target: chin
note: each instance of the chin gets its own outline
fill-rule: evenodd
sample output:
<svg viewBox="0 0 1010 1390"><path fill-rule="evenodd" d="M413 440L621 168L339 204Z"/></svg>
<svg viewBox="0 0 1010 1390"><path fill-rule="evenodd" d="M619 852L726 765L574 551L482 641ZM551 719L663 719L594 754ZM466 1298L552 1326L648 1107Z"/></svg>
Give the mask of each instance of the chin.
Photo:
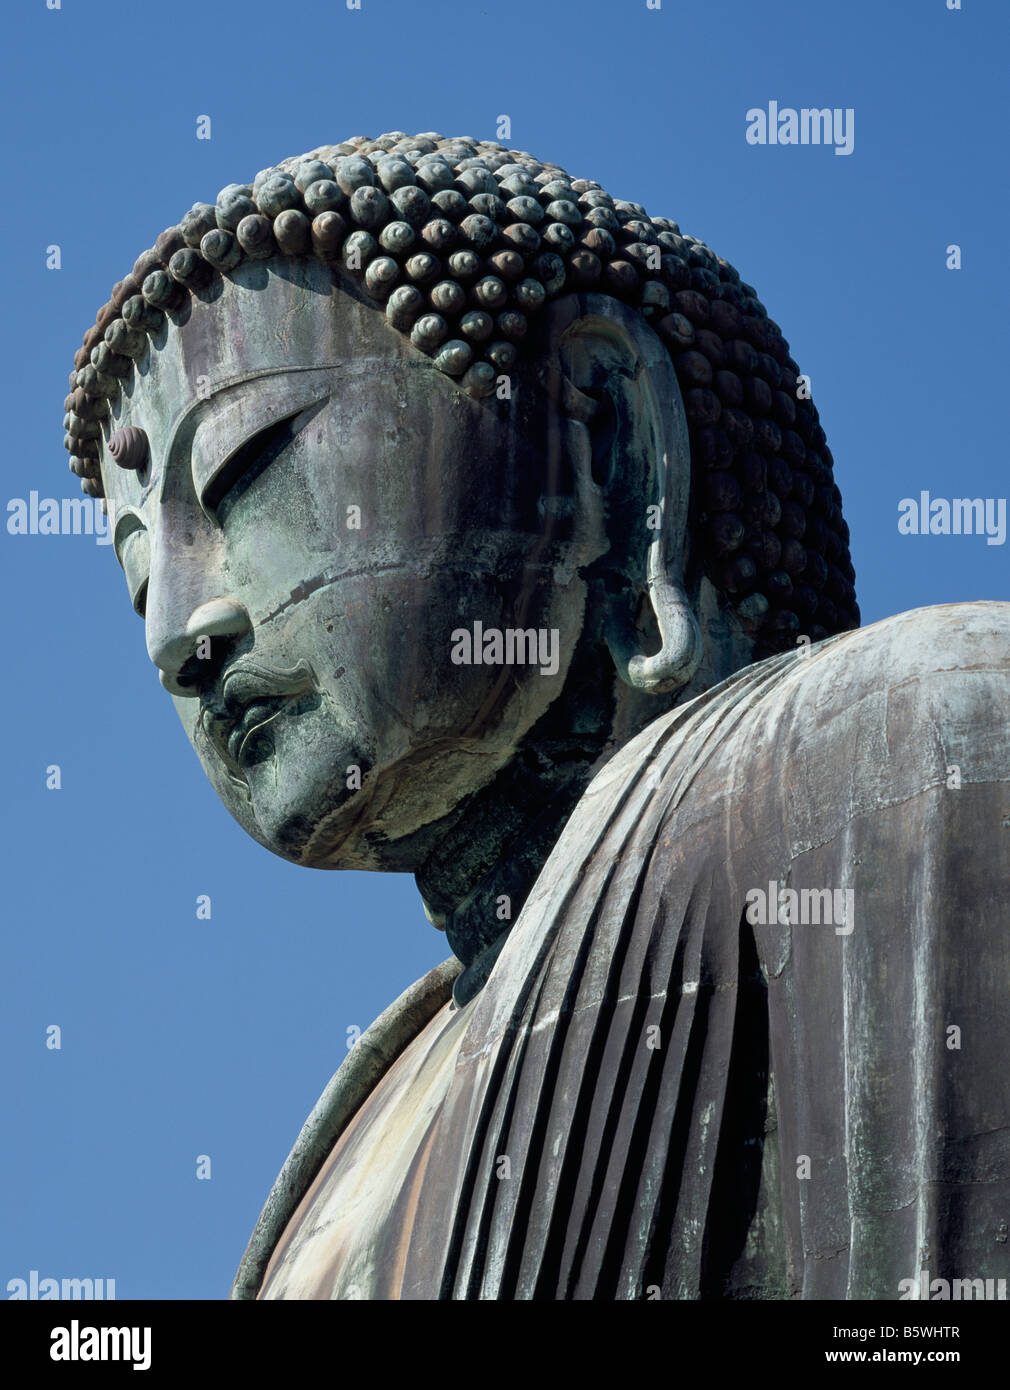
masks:
<svg viewBox="0 0 1010 1390"><path fill-rule="evenodd" d="M299 866L318 868L373 868L375 864L362 862L366 851L358 845L368 827L361 824L371 798L367 790L347 787L347 763L315 770L307 777L305 763L291 765L273 757L247 770L248 797L239 815L232 804L228 807L245 826L249 817L255 825L254 837L277 855Z"/></svg>

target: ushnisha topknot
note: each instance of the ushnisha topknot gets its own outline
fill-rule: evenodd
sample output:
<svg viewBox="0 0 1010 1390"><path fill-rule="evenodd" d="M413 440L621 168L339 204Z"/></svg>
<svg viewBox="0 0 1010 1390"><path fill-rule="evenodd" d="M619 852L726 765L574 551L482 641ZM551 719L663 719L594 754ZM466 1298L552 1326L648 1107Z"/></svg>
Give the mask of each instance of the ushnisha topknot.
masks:
<svg viewBox="0 0 1010 1390"><path fill-rule="evenodd" d="M802 632L815 640L859 625L847 531L824 431L780 330L734 268L667 218L650 217L640 204L614 199L592 180L573 179L560 167L490 141L394 132L375 139L360 137L289 159L219 193L215 204L197 203L117 283L76 353L65 410L65 444L86 495L102 497L101 448L109 460L136 467L137 441L116 440L109 409L154 332L217 275L227 275L244 260L276 256L315 257L357 280L393 326L474 397L490 396L518 359L531 317L549 300L573 290L604 293L634 307L648 320L670 352L683 395L692 448L692 556L757 635L756 656L791 647Z"/></svg>

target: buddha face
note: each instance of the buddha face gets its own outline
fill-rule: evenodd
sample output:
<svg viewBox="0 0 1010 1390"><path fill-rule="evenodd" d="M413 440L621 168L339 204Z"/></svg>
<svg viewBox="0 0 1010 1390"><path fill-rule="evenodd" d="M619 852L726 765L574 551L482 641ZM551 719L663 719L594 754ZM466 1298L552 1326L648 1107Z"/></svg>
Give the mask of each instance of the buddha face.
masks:
<svg viewBox="0 0 1010 1390"><path fill-rule="evenodd" d="M511 400L475 401L437 370L374 310L333 285L329 271L311 261L247 264L189 307L187 318L155 339L114 410L111 428L138 427L150 441L147 462L140 472L102 463L117 552L145 627L147 648L209 778L228 809L255 839L292 862L323 868L411 868L411 838L490 780L561 691L585 615L587 589L580 572L607 548L600 524L580 512L563 459L556 414L522 374L513 376ZM510 629L541 634L535 659L527 641L496 651L485 635Z"/></svg>

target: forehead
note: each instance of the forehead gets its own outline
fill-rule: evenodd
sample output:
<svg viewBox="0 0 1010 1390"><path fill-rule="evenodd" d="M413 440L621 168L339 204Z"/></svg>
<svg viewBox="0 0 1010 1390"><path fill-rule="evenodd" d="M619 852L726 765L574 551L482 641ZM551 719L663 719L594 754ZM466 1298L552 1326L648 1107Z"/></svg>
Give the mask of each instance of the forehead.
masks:
<svg viewBox="0 0 1010 1390"><path fill-rule="evenodd" d="M152 459L163 459L179 428L206 411L203 404L240 383L276 380L281 373L296 382L299 372L329 368L341 376L370 375L376 388L409 370L430 367L385 320L383 314L336 285L328 268L315 261L279 261L243 263L230 277L216 279L203 295L190 297L182 317L165 325L151 340L114 405L108 423L109 433L128 425L143 427L150 441ZM136 478L113 465L106 450L103 457L103 479L107 495L132 502L140 491Z"/></svg>

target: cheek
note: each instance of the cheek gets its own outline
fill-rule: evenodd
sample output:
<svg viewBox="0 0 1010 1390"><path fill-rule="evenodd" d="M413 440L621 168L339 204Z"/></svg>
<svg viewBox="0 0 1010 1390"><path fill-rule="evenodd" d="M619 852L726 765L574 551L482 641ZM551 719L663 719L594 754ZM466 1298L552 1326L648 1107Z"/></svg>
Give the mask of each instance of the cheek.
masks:
<svg viewBox="0 0 1010 1390"><path fill-rule="evenodd" d="M450 569L420 575L415 564L388 562L291 599L280 616L256 626L253 651L266 665L288 667L305 660L311 666L325 701L321 715L296 726L298 739L325 728L334 747L350 742L372 764L388 765L418 748L472 732L478 738L497 726L523 722L523 712L532 701L542 706L553 697L562 674L542 675L538 665L460 661L459 630L471 631L475 618L484 629L507 628L515 622L516 595L493 574ZM325 742L313 752L326 760Z"/></svg>
<svg viewBox="0 0 1010 1390"><path fill-rule="evenodd" d="M498 728L511 737L557 695L564 677L563 635L550 613L549 591L538 588L524 609L522 568L506 583L494 566L485 570L461 567L420 574L416 565L404 565L382 575L358 575L317 594L298 617L291 615L287 639L313 661L321 677L340 670L340 680L331 682L332 697L354 728L368 729L375 740L376 756L385 764L417 747L466 736L481 738ZM473 639L475 622L483 633L515 629L520 610L526 630L536 634L534 653L527 643L520 649L493 652ZM308 648L325 653L328 665L321 669ZM470 634L469 650L460 633Z"/></svg>

